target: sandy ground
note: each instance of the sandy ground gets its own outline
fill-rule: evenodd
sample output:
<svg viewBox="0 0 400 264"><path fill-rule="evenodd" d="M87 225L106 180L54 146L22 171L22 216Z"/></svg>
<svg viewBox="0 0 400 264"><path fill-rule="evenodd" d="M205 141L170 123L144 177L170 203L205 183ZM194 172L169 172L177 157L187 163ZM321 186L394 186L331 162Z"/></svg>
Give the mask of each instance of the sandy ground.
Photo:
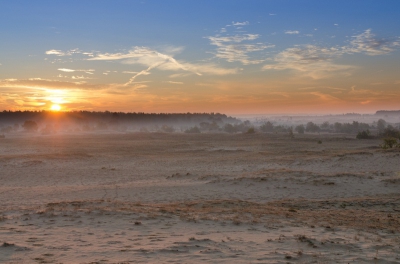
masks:
<svg viewBox="0 0 400 264"><path fill-rule="evenodd" d="M232 135L224 134L155 134L136 133L107 135L79 135L17 136L0 139L0 263L400 263L400 150L381 150L379 140L358 140L340 135L297 135L292 139L285 135L249 134Z"/></svg>

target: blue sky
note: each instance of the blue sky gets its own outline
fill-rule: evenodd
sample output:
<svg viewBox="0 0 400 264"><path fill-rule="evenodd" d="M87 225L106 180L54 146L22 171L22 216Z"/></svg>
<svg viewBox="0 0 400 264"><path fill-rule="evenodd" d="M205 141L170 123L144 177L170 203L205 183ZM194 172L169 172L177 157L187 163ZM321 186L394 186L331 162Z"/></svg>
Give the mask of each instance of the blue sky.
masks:
<svg viewBox="0 0 400 264"><path fill-rule="evenodd" d="M57 104L64 110L93 110L163 112L221 112L232 114L373 112L379 109L398 109L400 96L400 38L399 1L168 1L4 1L0 9L0 28L2 35L0 45L0 109L46 110Z"/></svg>

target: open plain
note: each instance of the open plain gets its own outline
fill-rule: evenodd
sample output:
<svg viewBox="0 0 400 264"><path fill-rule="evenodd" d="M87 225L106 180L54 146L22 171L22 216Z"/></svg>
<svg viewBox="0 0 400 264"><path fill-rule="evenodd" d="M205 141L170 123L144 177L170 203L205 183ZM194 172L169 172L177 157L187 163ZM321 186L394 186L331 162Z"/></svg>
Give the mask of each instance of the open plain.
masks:
<svg viewBox="0 0 400 264"><path fill-rule="evenodd" d="M0 263L400 263L400 149L382 150L378 139L356 140L353 136L334 134L314 134L296 135L292 138L285 134L244 134L123 133L117 134L49 135L14 135L0 140Z"/></svg>

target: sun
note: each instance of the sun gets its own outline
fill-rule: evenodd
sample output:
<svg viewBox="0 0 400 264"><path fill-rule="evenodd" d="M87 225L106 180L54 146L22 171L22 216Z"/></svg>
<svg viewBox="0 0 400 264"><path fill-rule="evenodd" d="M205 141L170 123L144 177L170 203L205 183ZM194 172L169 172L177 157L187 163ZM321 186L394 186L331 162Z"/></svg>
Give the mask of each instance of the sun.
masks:
<svg viewBox="0 0 400 264"><path fill-rule="evenodd" d="M61 110L61 106L57 104L53 104L51 107L51 110L54 111L60 111Z"/></svg>

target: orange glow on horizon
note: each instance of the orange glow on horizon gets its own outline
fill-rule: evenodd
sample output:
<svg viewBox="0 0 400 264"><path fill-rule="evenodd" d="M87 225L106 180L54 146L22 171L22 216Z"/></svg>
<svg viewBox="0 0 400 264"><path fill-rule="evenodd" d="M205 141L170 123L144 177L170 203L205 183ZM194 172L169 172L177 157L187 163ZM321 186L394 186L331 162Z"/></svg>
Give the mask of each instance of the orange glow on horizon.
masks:
<svg viewBox="0 0 400 264"><path fill-rule="evenodd" d="M53 104L51 107L51 110L54 111L60 111L61 110L61 106L57 104Z"/></svg>

